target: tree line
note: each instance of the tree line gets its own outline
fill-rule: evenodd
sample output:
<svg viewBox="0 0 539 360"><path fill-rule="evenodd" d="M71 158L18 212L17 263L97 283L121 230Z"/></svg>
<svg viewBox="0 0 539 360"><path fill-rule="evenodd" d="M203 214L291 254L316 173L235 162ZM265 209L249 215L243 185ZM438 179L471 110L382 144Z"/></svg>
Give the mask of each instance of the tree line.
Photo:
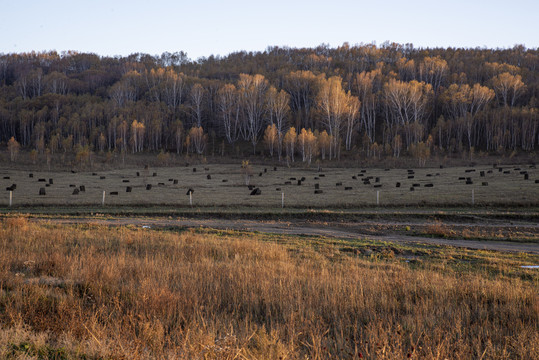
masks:
<svg viewBox="0 0 539 360"><path fill-rule="evenodd" d="M182 52L159 55L135 54L124 57L101 57L93 53L55 52L0 54L0 141L14 149L19 147L41 153L71 152L75 151L135 153L146 151L205 154L209 139L229 148L241 143L250 143L253 153L262 151L281 160L294 161L297 154L306 163L318 156L323 159L338 159L342 153L377 157L407 154L423 158L433 151L450 155L480 151L492 153L511 151L533 151L539 142L539 122L537 100L539 89L539 50L516 46L510 49L470 49L450 48L420 49L396 43L345 45L335 48L324 45L314 48L271 47L262 52L236 52L223 57L215 56L191 60Z"/></svg>

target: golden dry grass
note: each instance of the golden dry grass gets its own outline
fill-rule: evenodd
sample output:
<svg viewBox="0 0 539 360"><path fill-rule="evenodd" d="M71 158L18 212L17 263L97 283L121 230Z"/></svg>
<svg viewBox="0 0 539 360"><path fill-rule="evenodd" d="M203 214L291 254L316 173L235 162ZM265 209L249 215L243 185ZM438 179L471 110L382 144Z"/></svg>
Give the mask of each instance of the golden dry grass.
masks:
<svg viewBox="0 0 539 360"><path fill-rule="evenodd" d="M14 206L31 205L89 205L97 208L101 206L102 192L106 191L106 204L110 206L139 205L158 205L189 206L189 198L186 194L188 188L194 188L193 201L194 206L251 206L269 208L281 208L281 195L285 192L285 207L358 207L376 205L376 192L380 191L379 200L382 206L425 205L437 206L472 205L472 188L476 205L495 204L535 206L539 205L539 186L534 180L539 178L539 170L522 165L504 166L509 175L485 165L475 167L475 172L466 172L467 167L415 169L414 179L410 179L406 169L367 169L363 174L359 168L328 168L323 171L324 177L315 169L277 167L277 172L270 166L253 165L253 176L249 182L263 190L260 196L252 196L244 183L240 165L209 164L186 167L151 168L145 172L143 168L132 168L95 172L53 172L33 171L34 178L29 178L29 170L7 169L0 171L0 185L2 190L16 182L17 188L13 193ZM55 183L46 188L46 196L38 196L39 188L46 185L38 179L44 179L48 182L51 177ZM73 189L70 185L85 186L87 191L72 196ZM4 191L4 196L0 198L0 205L7 206L9 202L9 193ZM363 184L361 178L372 177L370 186ZM319 184L322 194L314 194L315 184ZM467 186L463 178L471 177L474 183ZM529 180L525 180L520 171L528 171ZM152 184L152 190L145 190L146 184ZM127 185L133 188L131 193L126 193ZM305 178L300 187L296 181ZM485 177L480 177L480 171L485 171ZM396 182L401 182L401 187L396 188ZM176 185L169 179L178 179ZM430 188L424 186L429 183L434 185ZM488 182L488 186L482 186L482 182ZM420 185L410 191L414 184ZM375 183L377 176L381 182ZM383 185L375 189L375 184ZM111 192L119 192L116 197Z"/></svg>
<svg viewBox="0 0 539 360"><path fill-rule="evenodd" d="M340 253L339 249L318 239L312 247L309 238L275 237L263 242L261 235L224 232L168 232L126 227L111 228L99 226L57 226L29 223L23 218L4 219L0 231L0 358L39 358L39 353L58 358L117 358L130 359L161 358L192 359L294 359L356 358L389 359L405 358L498 359L531 359L539 357L539 307L537 274L529 270L530 277L508 277L485 271L456 271L445 267L443 256L431 266L417 268L386 256L386 261L357 257L353 252ZM494 269L505 266L506 258L499 260L493 255L490 266Z"/></svg>

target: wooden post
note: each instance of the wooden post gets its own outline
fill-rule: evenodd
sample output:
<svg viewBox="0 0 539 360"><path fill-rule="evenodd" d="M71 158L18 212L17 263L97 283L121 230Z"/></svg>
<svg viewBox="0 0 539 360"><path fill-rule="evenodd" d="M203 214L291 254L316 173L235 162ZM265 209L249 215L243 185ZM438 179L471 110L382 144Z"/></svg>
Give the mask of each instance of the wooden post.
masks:
<svg viewBox="0 0 539 360"><path fill-rule="evenodd" d="M377 189L376 196L377 205L379 205L379 192Z"/></svg>
<svg viewBox="0 0 539 360"><path fill-rule="evenodd" d="M192 208L192 192L189 192L189 197L190 205Z"/></svg>
<svg viewBox="0 0 539 360"><path fill-rule="evenodd" d="M12 191L10 191L9 194L9 207L13 206L12 205Z"/></svg>
<svg viewBox="0 0 539 360"><path fill-rule="evenodd" d="M282 208L284 208L284 192L282 192Z"/></svg>
<svg viewBox="0 0 539 360"><path fill-rule="evenodd" d="M102 205L104 208L105 204L105 197L106 191L103 191L102 201Z"/></svg>

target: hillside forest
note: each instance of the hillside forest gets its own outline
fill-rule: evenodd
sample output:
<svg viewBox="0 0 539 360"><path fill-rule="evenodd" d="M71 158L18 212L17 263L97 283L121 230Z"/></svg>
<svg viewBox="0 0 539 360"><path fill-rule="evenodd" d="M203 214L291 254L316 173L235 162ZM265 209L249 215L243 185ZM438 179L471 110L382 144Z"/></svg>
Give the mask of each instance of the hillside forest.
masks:
<svg viewBox="0 0 539 360"><path fill-rule="evenodd" d="M448 156L467 156L479 152L489 154L532 153L539 144L539 49L527 49L520 44L508 49L466 48L421 48L393 43L350 45L346 43L336 49L323 44L315 48L268 47L264 52L237 52L224 56L213 56L190 60L184 52L167 53L157 56L139 53L127 56L103 57L92 53L66 52L43 52L0 54L0 142L15 161L19 149L38 154L75 154L82 158L91 154L124 154L145 152L167 154L207 154L210 143L216 154L229 155L241 147L246 154L258 154L289 162L339 159L343 155L380 158L387 157L413 156L423 162L432 154Z"/></svg>

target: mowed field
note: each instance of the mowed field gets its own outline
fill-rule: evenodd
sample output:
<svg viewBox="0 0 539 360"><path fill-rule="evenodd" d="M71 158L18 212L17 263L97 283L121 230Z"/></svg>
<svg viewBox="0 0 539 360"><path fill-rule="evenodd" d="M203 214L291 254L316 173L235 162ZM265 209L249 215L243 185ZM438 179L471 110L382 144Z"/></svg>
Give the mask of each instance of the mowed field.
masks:
<svg viewBox="0 0 539 360"><path fill-rule="evenodd" d="M192 200L194 206L248 206L270 208L281 208L283 193L285 207L349 208L377 205L377 195L380 206L410 206L419 205L442 206L462 206L472 205L472 191L475 205L496 205L535 206L539 204L539 172L534 165L518 165L498 167L489 166L438 168L395 169L325 168L320 171L315 168L293 168L252 165L249 184L260 189L260 195L251 195L251 190L246 186L240 165L207 164L185 167L151 168L132 168L93 172L52 172L5 169L0 170L0 183L3 195L0 199L0 206L8 206L10 193L5 189L16 184L13 194L13 206L56 205L102 206L103 191L106 191L105 205L111 206L134 205L167 205L189 207L188 189L193 189ZM85 191L73 194L82 185ZM45 189L45 195L39 195L40 188ZM127 187L131 187L131 192L126 192ZM320 192L315 194L316 186ZM152 189L147 190L148 183Z"/></svg>

